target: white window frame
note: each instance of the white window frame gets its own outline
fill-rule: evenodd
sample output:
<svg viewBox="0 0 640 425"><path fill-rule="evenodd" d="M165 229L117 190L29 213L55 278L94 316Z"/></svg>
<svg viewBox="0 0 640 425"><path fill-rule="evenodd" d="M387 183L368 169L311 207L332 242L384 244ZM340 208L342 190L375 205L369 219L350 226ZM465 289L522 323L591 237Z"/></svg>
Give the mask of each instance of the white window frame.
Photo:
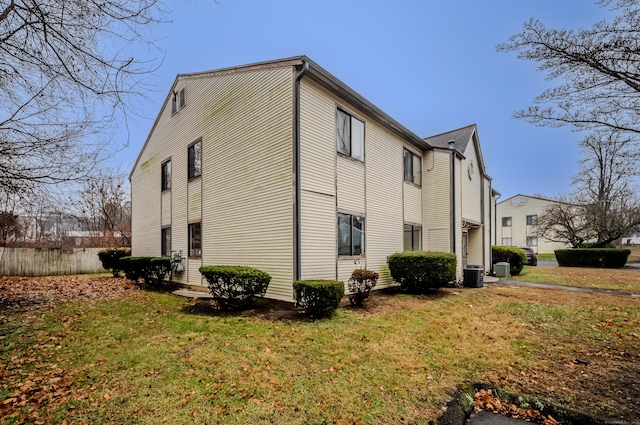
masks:
<svg viewBox="0 0 640 425"><path fill-rule="evenodd" d="M347 213L338 212L337 217L337 226L336 230L337 234L337 252L339 257L350 257L362 255L366 252L365 238L366 232L366 221L364 216ZM343 247L348 240L349 248L348 252L341 251L341 247ZM358 245L354 244L357 235L360 239L360 244ZM343 225L349 226L346 234L345 229L340 226ZM343 221L348 220L348 224ZM360 228L356 225L359 224Z"/></svg>
<svg viewBox="0 0 640 425"><path fill-rule="evenodd" d="M512 238L510 237L503 237L502 240L502 246L512 246Z"/></svg>
<svg viewBox="0 0 640 425"><path fill-rule="evenodd" d="M422 226L418 225L409 224L405 223L403 227L403 251L422 251ZM411 247L406 246L407 239L406 235L409 231L411 235Z"/></svg>
<svg viewBox="0 0 640 425"><path fill-rule="evenodd" d="M502 227L512 227L512 217L502 217ZM505 224L506 223L508 224Z"/></svg>
<svg viewBox="0 0 640 425"><path fill-rule="evenodd" d="M336 148L338 153L345 155L360 161L364 161L365 127L365 123L343 109L337 107L336 112Z"/></svg>
<svg viewBox="0 0 640 425"><path fill-rule="evenodd" d="M201 176L202 172L202 139L198 139L197 141L188 146L188 179L191 180L195 179ZM193 153L193 161L192 158L192 151Z"/></svg>
<svg viewBox="0 0 640 425"><path fill-rule="evenodd" d="M404 180L412 183L420 187L422 183L422 157L416 154L408 149L404 148L403 160L404 162Z"/></svg>
<svg viewBox="0 0 640 425"><path fill-rule="evenodd" d="M172 114L175 114L181 110L186 104L186 99L185 86L172 93Z"/></svg>

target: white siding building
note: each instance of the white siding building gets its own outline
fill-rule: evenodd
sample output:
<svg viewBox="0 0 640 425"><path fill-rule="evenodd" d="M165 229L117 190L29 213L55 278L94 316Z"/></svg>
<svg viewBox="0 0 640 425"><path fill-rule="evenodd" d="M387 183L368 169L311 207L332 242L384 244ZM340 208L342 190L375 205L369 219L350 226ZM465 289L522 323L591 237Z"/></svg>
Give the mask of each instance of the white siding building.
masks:
<svg viewBox="0 0 640 425"><path fill-rule="evenodd" d="M197 269L202 265L233 264L257 267L272 275L267 297L293 301L292 283L298 279L330 279L347 281L354 268L367 268L380 273L379 287L392 285L386 261L390 254L405 250L433 250L457 253L459 277L466 262L490 267L491 226L495 202L490 178L486 175L475 125L427 139L415 135L309 59L303 56L200 73L178 75L131 173L132 199L132 255L170 255L172 251L182 251L185 271L172 277L176 282L192 286L206 285Z"/></svg>
<svg viewBox="0 0 640 425"><path fill-rule="evenodd" d="M535 227L538 216L542 214L546 207L556 202L549 199L538 197L518 194L503 201L497 204L496 228L497 234L496 238L499 245L510 246L529 246L537 253L552 253L556 250L571 247L566 244L550 241L538 235Z"/></svg>

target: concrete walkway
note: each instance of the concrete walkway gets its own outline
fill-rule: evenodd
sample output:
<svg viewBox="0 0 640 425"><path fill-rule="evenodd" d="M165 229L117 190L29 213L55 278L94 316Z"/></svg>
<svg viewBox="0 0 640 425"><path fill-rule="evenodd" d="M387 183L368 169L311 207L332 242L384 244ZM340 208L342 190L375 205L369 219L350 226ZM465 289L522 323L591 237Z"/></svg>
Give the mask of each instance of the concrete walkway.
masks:
<svg viewBox="0 0 640 425"><path fill-rule="evenodd" d="M562 290L586 293L595 293L636 298L640 298L640 294L635 294L630 292L613 290L609 290L593 288L584 288L560 285L525 282L510 280L499 280L496 282L488 282L489 283L510 286L515 286L530 287L546 289L551 289Z"/></svg>

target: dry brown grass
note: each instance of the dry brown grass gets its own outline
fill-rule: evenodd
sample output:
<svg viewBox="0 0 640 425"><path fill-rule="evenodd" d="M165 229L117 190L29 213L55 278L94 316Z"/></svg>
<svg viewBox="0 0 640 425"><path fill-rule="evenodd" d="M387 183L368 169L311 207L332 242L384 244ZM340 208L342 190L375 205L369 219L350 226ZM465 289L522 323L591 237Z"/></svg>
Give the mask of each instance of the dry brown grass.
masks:
<svg viewBox="0 0 640 425"><path fill-rule="evenodd" d="M0 402L4 415L0 423L15 423L22 415L51 423L141 423L299 424L316 423L357 424L422 423L437 418L457 384L484 381L519 393L539 396L594 414L632 420L640 418L640 303L638 299L550 290L493 286L483 289L445 289L428 297L377 293L363 310L343 306L332 319L319 321L297 320L295 314L283 314L282 306L263 304L259 309L224 315L209 307L166 294L131 291L134 297L95 303L83 299L57 304L40 315L31 310L11 310L0 316ZM59 382L56 374L63 370L67 378ZM37 389L27 382L39 382Z"/></svg>

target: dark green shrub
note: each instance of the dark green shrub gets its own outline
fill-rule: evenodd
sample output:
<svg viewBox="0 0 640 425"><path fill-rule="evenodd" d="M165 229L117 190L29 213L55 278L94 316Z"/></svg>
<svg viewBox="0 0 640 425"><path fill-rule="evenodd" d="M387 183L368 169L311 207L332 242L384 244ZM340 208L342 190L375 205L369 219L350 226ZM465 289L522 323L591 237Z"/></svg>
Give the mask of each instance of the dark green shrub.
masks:
<svg viewBox="0 0 640 425"><path fill-rule="evenodd" d="M153 276L151 266L151 259L154 257L137 257L127 256L120 258L119 262L121 269L125 274L126 277L132 281L136 285L141 277L146 284L153 284Z"/></svg>
<svg viewBox="0 0 640 425"><path fill-rule="evenodd" d="M130 256L131 251L130 248L108 248L99 251L98 255L104 269L111 270L114 277L118 277L121 270L120 267L119 259L126 256Z"/></svg>
<svg viewBox="0 0 640 425"><path fill-rule="evenodd" d="M318 318L330 316L338 306L344 294L345 287L343 281L325 280L300 280L293 283L296 296L296 305L305 311L306 313Z"/></svg>
<svg viewBox="0 0 640 425"><path fill-rule="evenodd" d="M519 275L523 268L527 260L524 250L512 247L502 246L492 246L492 260L493 264L500 262L508 262L510 265L510 274L513 276Z"/></svg>
<svg viewBox="0 0 640 425"><path fill-rule="evenodd" d="M151 274L154 281L157 285L162 285L166 277L170 274L171 270L171 263L169 258L159 257L154 257L156 258L151 258L150 262Z"/></svg>
<svg viewBox="0 0 640 425"><path fill-rule="evenodd" d="M573 249L561 249L555 251L556 258L560 266L571 267L617 268L623 268L631 252L629 249L595 248L577 248Z"/></svg>
<svg viewBox="0 0 640 425"><path fill-rule="evenodd" d="M372 288L376 286L379 276L376 272L364 269L355 269L346 285L350 294L348 295L351 305L358 306L362 306L364 302L370 295Z"/></svg>
<svg viewBox="0 0 640 425"><path fill-rule="evenodd" d="M269 274L258 269L246 266L222 266L206 266L200 267L199 272L208 280L209 289L214 299L220 307L237 308L250 304L255 296L264 297L271 279Z"/></svg>
<svg viewBox="0 0 640 425"><path fill-rule="evenodd" d="M395 253L388 257L388 263L391 276L400 286L403 291L419 294L435 290L456 279L456 266L457 260L455 254L440 252L408 251L407 252Z"/></svg>

